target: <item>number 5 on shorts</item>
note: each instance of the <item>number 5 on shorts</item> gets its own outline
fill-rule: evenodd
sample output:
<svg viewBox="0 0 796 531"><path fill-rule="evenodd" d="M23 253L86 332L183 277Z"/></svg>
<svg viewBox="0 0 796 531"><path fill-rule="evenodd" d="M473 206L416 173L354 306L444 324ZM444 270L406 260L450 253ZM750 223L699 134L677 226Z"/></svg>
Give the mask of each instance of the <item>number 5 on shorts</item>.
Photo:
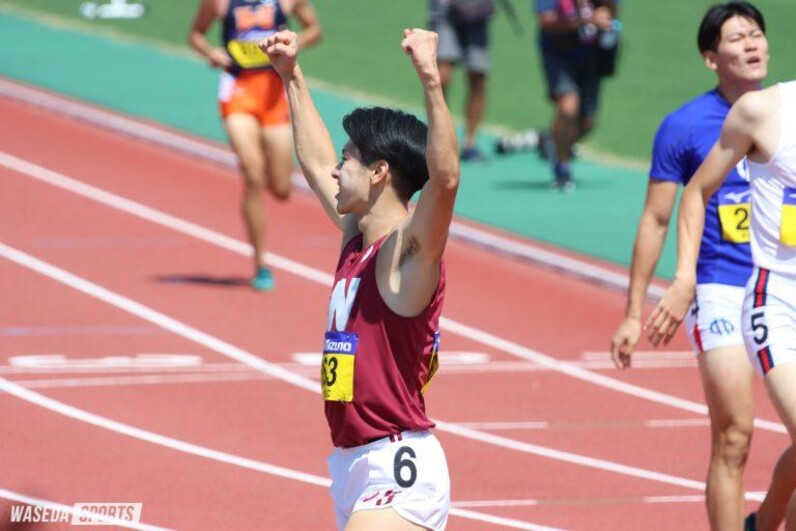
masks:
<svg viewBox="0 0 796 531"><path fill-rule="evenodd" d="M764 319L764 315L762 311L755 313L751 315L751 325L754 332L753 339L757 345L763 345L767 341L768 337L768 327L764 322L760 322L761 319Z"/></svg>

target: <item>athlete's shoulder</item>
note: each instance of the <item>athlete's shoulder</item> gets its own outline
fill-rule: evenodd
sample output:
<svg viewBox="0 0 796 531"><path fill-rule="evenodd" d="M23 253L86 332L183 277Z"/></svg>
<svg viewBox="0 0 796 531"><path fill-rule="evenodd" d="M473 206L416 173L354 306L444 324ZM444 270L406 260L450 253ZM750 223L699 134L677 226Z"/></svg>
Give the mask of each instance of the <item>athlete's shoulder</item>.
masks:
<svg viewBox="0 0 796 531"><path fill-rule="evenodd" d="M655 144L657 149L678 147L684 149L692 143L694 132L697 136L707 128L715 127L715 131L719 131L723 120L729 110L729 105L718 95L716 91L712 90L695 97L667 115L661 123L656 134Z"/></svg>
<svg viewBox="0 0 796 531"><path fill-rule="evenodd" d="M680 128L687 127L704 119L705 115L717 111L725 111L729 110L729 105L719 96L715 90L711 90L700 95L688 101L667 115L663 121L660 127L676 127Z"/></svg>
<svg viewBox="0 0 796 531"><path fill-rule="evenodd" d="M199 0L198 4L200 7L200 9L207 13L212 13L216 17L221 18L225 15L228 10L230 0Z"/></svg>
<svg viewBox="0 0 796 531"><path fill-rule="evenodd" d="M764 119L779 108L780 99L782 95L781 85L775 85L765 89L749 92L740 97L736 102L733 107L736 113L744 120L752 122Z"/></svg>

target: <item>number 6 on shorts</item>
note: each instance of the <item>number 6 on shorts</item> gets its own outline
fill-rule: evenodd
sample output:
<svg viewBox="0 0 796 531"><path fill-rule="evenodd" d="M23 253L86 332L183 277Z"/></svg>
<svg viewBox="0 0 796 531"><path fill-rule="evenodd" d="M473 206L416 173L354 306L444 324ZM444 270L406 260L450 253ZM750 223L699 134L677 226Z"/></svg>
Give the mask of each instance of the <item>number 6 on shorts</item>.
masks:
<svg viewBox="0 0 796 531"><path fill-rule="evenodd" d="M417 457L415 452L410 446L402 446L396 453L394 459L394 477L397 484L403 488L409 488L414 484L417 478L417 469L416 464L411 460ZM404 478L405 474L408 478ZM403 457L407 455L410 457Z"/></svg>

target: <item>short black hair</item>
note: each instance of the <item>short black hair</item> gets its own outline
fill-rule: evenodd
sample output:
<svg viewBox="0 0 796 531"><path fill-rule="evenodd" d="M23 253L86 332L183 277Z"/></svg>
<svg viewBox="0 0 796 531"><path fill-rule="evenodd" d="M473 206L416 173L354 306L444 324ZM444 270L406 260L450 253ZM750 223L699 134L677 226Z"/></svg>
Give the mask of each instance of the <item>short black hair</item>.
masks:
<svg viewBox="0 0 796 531"><path fill-rule="evenodd" d="M395 179L394 184L401 198L408 201L414 193L421 189L429 177L426 159L426 145L428 133L428 126L413 115L397 110L378 107L358 108L343 118L343 126L351 141L360 153L362 162L368 165L379 160L386 160Z"/></svg>
<svg viewBox="0 0 796 531"><path fill-rule="evenodd" d="M710 7L702 19L698 32L697 42L700 53L704 53L707 51L717 51L721 36L721 28L726 21L731 18L737 16L755 21L764 34L766 30L765 21L763 15L755 6L748 2L742 1L731 1L726 3L716 4Z"/></svg>

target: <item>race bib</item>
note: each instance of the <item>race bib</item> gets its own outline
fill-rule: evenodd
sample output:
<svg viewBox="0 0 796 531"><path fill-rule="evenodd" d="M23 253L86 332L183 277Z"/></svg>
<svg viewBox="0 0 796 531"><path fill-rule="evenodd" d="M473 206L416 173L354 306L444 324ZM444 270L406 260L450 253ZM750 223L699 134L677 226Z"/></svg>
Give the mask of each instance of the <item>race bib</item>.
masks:
<svg viewBox="0 0 796 531"><path fill-rule="evenodd" d="M320 374L322 391L324 399L330 401L352 402L354 395L354 377L355 357L358 345L358 335L353 333L335 332L330 331L325 333L324 349Z"/></svg>
<svg viewBox="0 0 796 531"><path fill-rule="evenodd" d="M733 243L748 243L750 240L750 222L751 206L749 202L751 193L748 189L744 190L741 186L730 190L720 190L718 193L719 207L718 205L719 218L722 230L722 240Z"/></svg>
<svg viewBox="0 0 796 531"><path fill-rule="evenodd" d="M270 60L268 56L260 50L257 42L252 41L230 40L227 45L227 49L230 55L239 65L245 69L265 67L270 65Z"/></svg>
<svg viewBox="0 0 796 531"><path fill-rule="evenodd" d="M796 246L796 188L784 188L781 223L780 234L780 242L789 246Z"/></svg>

